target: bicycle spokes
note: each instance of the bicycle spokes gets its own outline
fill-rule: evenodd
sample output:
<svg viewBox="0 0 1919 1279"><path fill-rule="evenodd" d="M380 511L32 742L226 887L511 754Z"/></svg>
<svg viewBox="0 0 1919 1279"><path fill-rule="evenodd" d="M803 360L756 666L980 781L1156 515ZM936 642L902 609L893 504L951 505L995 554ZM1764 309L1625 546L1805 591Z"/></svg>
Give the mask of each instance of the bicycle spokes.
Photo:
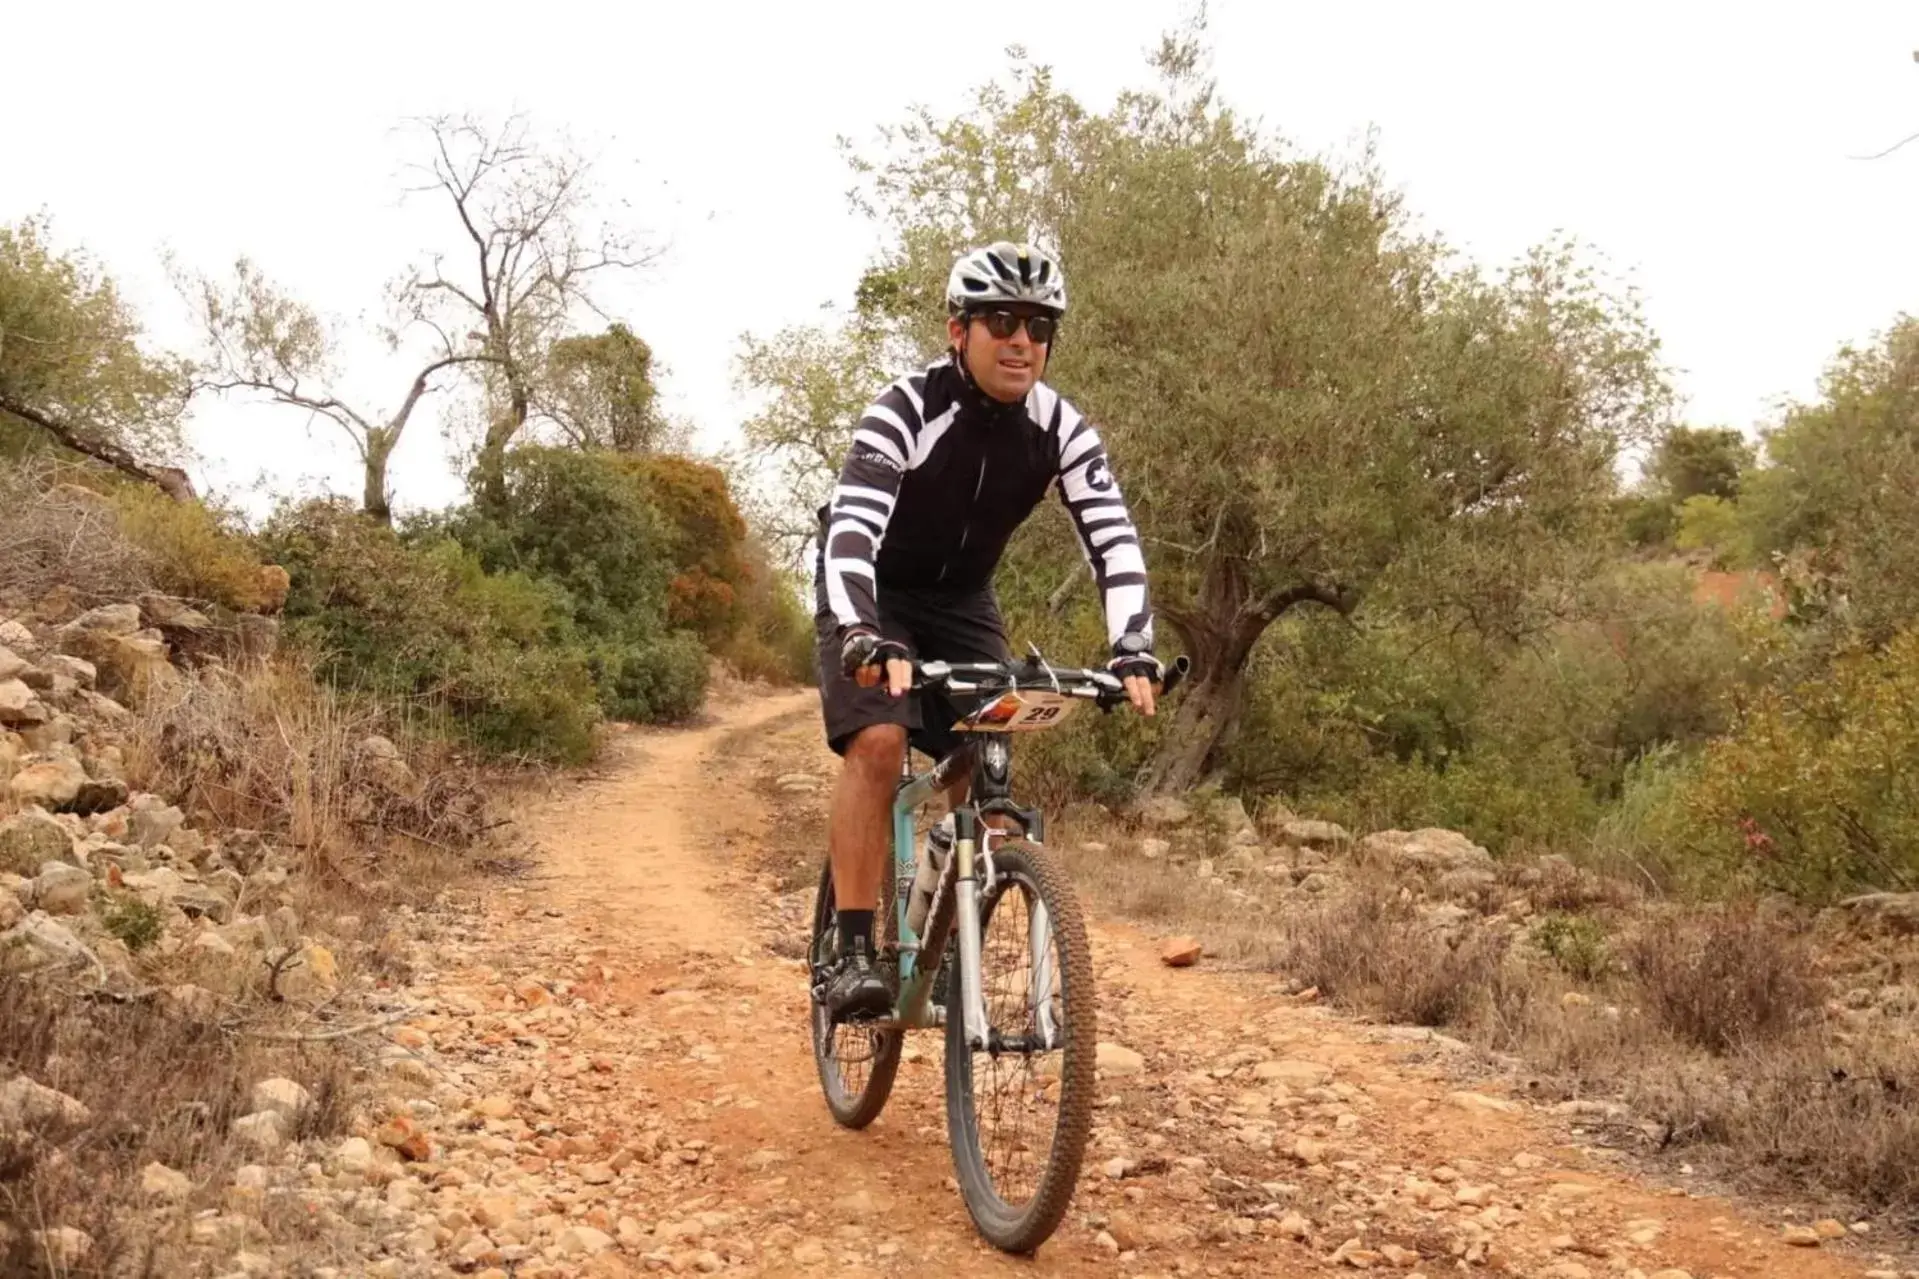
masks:
<svg viewBox="0 0 1919 1279"><path fill-rule="evenodd" d="M1004 879L982 927L981 966L989 1048L974 1057L973 1068L982 1151L989 1174L1000 1197L1014 1203L1030 1197L1044 1168L1056 1121L1058 1067L1047 1046L1056 1042L1059 1019L1056 955L1047 910L1030 884L1010 876Z"/></svg>

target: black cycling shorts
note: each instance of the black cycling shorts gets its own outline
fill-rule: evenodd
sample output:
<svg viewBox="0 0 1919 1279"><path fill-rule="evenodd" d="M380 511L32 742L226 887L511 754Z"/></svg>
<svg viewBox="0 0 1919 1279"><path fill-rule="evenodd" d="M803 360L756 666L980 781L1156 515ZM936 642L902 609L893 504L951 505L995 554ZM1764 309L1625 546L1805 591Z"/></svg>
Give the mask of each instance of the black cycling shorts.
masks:
<svg viewBox="0 0 1919 1279"><path fill-rule="evenodd" d="M961 738L951 727L978 699L955 699L939 693L911 693L895 699L883 685L864 689L841 670L839 624L826 601L816 562L816 654L826 738L835 752L843 755L854 733L874 724L900 724L908 728L911 747L937 759L959 746ZM916 658L951 661L1006 661L1011 657L1003 622L991 586L957 591L903 588L880 583L876 591L881 634L904 644Z"/></svg>

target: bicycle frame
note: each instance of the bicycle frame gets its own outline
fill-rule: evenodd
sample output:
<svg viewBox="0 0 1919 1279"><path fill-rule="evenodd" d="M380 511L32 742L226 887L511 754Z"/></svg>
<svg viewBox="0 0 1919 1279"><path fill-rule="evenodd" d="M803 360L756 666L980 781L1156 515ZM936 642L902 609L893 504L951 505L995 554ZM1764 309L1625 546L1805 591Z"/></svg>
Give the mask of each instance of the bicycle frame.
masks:
<svg viewBox="0 0 1919 1279"><path fill-rule="evenodd" d="M940 1026L943 1010L931 1004L932 985L952 933L958 933L962 1003L968 1042L976 1048L988 1048L988 1025L981 986L979 897L992 880L992 843L1010 833L986 820L995 817L1009 818L1026 838L1043 843L1043 817L1038 810L1023 808L1010 800L1010 748L1004 735L985 735L955 750L925 772L915 775L907 758L892 807L896 889L893 907L896 916L900 991L894 1023L907 1030ZM906 920L917 859L915 812L937 793L947 788L961 767L970 767L973 775L968 800L954 810L956 841L927 918L934 932L941 917L940 898L954 894L948 936L918 937ZM1031 925L1035 989L1050 990L1049 952L1050 926L1042 907ZM1051 1021L1048 1000L1038 999L1042 1022ZM1040 1030L1050 1045L1056 1029L1043 1023Z"/></svg>

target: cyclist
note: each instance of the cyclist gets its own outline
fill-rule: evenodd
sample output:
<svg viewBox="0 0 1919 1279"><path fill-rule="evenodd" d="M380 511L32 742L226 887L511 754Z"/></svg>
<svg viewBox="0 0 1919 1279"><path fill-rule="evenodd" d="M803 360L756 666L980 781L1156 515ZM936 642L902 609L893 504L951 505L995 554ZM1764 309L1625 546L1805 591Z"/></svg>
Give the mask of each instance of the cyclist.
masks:
<svg viewBox="0 0 1919 1279"><path fill-rule="evenodd" d="M826 735L844 761L832 803L829 843L839 925L839 958L823 997L836 1019L885 1014L892 994L874 966L874 909L891 843L890 806L907 742L937 757L954 748L958 709L935 693L909 698L910 656L949 661L1005 661L1011 657L990 579L1011 535L1053 486L1061 493L1102 594L1115 671L1135 708L1151 716L1162 669L1152 652L1153 625L1139 540L1096 429L1041 379L1067 303L1060 263L1041 248L1001 241L963 254L951 270L947 288L949 351L923 371L895 381L863 412L830 502L820 510L820 552L815 564L817 653ZM964 778L947 795L954 803L964 798Z"/></svg>

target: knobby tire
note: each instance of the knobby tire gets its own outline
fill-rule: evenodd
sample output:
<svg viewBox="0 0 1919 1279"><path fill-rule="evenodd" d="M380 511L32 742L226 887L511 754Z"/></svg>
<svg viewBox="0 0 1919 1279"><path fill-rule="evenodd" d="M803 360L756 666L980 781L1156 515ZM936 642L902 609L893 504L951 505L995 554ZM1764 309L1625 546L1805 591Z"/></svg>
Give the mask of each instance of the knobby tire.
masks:
<svg viewBox="0 0 1919 1279"><path fill-rule="evenodd" d="M826 1103L835 1121L848 1129L864 1128L880 1115L889 1097L899 1068L904 1032L897 1030L863 1030L858 1023L834 1023L824 1007L815 1001L810 1008L814 1057ZM808 951L809 973L825 942L835 936L838 922L830 861L823 869L815 905L812 940ZM894 875L889 851L876 920L888 937L895 933ZM856 1046L863 1036L871 1056L860 1062L845 1060L849 1047Z"/></svg>
<svg viewBox="0 0 1919 1279"><path fill-rule="evenodd" d="M992 900L982 899L982 987L987 994L989 1021L998 1021L993 1004L992 911L1003 904L1024 905L1022 885L1044 903L1050 916L1058 978L1060 1031L1057 1117L1043 1166L1030 1192L1010 1202L997 1184L988 1151L983 1151L975 1057L965 1040L962 984L956 974L947 993L946 1098L949 1137L962 1196L979 1231L994 1246L1010 1253L1031 1253L1053 1234L1069 1207L1083 1162L1095 1093L1096 1003L1092 963L1083 913L1068 880L1044 849L1027 841L1008 839L995 852L998 880ZM997 1064L983 1051L978 1059L988 1062L989 1082L997 1082ZM1038 1074L1028 1058L1026 1092ZM1024 1026L998 1026L1003 1033L1019 1033Z"/></svg>

